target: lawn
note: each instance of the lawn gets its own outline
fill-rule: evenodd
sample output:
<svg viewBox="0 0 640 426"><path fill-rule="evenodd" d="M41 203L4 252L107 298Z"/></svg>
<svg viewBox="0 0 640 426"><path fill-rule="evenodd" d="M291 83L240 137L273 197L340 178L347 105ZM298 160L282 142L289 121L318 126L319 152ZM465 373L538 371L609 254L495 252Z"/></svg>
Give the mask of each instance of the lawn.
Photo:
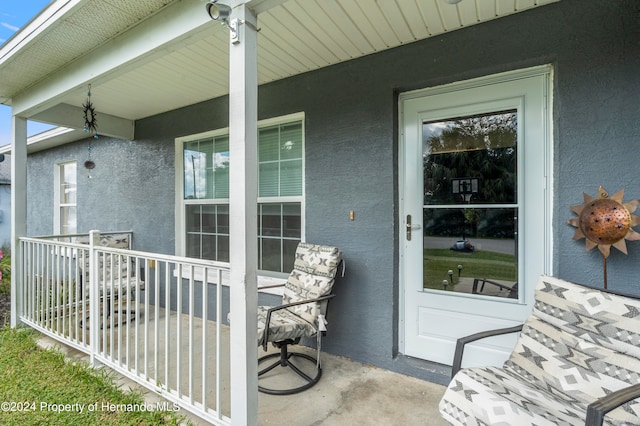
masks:
<svg viewBox="0 0 640 426"><path fill-rule="evenodd" d="M515 260L515 256L511 255L488 251L460 252L447 249L424 249L424 288L441 289L443 280L451 281L448 271L453 271L454 285L458 279L458 265L462 265L461 277L484 278L517 282L517 268Z"/></svg>
<svg viewBox="0 0 640 426"><path fill-rule="evenodd" d="M114 385L112 377L100 370L95 370L82 363L68 361L58 350L41 350L36 343L36 332L26 329L13 329L5 327L0 329L0 369L2 376L0 383L0 424L5 425L134 425L180 425L182 420L177 411L178 407L170 403L160 405L145 403L141 393L133 392L124 392Z"/></svg>

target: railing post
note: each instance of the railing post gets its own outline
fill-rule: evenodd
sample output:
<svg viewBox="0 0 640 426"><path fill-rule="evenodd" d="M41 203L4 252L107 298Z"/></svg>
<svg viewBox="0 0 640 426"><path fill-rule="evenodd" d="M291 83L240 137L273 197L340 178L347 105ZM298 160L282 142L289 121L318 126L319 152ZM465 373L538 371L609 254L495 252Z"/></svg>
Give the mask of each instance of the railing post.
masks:
<svg viewBox="0 0 640 426"><path fill-rule="evenodd" d="M90 364L96 367L95 355L99 350L100 326L100 313L99 278L97 253L94 249L99 246L100 236L100 231L96 230L91 230L89 240L89 303L90 351Z"/></svg>

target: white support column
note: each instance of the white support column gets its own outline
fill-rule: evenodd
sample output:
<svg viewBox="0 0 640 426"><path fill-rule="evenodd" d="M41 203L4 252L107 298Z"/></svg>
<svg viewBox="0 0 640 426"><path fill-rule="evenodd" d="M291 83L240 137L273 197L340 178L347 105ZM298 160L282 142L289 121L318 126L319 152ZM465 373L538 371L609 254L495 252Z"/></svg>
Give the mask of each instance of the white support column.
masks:
<svg viewBox="0 0 640 426"><path fill-rule="evenodd" d="M11 270L11 327L19 326L19 318L22 313L22 271L20 267L22 254L19 250L19 238L26 235L27 193L27 119L12 115L11 160Z"/></svg>
<svg viewBox="0 0 640 426"><path fill-rule="evenodd" d="M231 416L233 424L244 425L257 425L258 394L257 387L257 192L257 50L256 15L242 2L232 10L231 23L236 18L238 40L230 41L230 83L229 106L230 167L230 285L231 327L230 331L231 349Z"/></svg>

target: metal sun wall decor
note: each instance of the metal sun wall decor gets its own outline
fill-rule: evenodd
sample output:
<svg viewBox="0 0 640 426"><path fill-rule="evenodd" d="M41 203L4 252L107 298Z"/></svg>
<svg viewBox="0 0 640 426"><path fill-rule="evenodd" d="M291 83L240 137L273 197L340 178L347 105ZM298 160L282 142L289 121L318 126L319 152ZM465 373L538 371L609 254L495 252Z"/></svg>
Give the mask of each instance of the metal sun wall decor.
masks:
<svg viewBox="0 0 640 426"><path fill-rule="evenodd" d="M97 127L96 112L91 100L91 84L89 84L88 89L87 98L85 102L82 106L83 107L84 121L84 131L87 132L94 133L94 138L98 139L97 131Z"/></svg>
<svg viewBox="0 0 640 426"><path fill-rule="evenodd" d="M98 140L96 114L95 109L91 101L91 84L89 84L88 89L87 98L85 102L82 106L83 110L84 118L84 131L88 133L94 133L93 138ZM88 171L88 178L91 179L91 170L95 168L95 164L91 157L92 146L89 144L88 151L88 159L84 162L84 166Z"/></svg>
<svg viewBox="0 0 640 426"><path fill-rule="evenodd" d="M597 246L603 256L604 272L604 288L607 289L607 266L606 261L612 246L627 255L625 239L631 241L640 240L640 234L631 228L640 224L640 217L632 214L640 203L640 200L634 200L623 204L624 189L610 197L604 188L600 185L596 199L584 193L584 204L571 206L571 210L579 216L566 222L577 228L573 237L574 240L586 238L586 252Z"/></svg>

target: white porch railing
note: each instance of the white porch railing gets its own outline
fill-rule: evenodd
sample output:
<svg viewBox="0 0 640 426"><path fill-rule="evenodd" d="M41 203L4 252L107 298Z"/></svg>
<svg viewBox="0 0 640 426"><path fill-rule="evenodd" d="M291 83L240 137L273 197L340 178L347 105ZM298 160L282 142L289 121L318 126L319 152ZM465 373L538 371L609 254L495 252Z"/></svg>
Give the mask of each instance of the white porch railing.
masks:
<svg viewBox="0 0 640 426"><path fill-rule="evenodd" d="M95 230L84 244L78 243L80 235L20 239L18 313L22 322L65 344L88 354L93 365L103 364L128 377L170 401L214 424L231 424L230 409L231 403L229 369L230 356L229 331L222 321L229 305L228 288L221 285L224 273L227 281L228 265L215 262L107 247L98 245L100 234ZM174 404L160 405L158 409L174 409Z"/></svg>

